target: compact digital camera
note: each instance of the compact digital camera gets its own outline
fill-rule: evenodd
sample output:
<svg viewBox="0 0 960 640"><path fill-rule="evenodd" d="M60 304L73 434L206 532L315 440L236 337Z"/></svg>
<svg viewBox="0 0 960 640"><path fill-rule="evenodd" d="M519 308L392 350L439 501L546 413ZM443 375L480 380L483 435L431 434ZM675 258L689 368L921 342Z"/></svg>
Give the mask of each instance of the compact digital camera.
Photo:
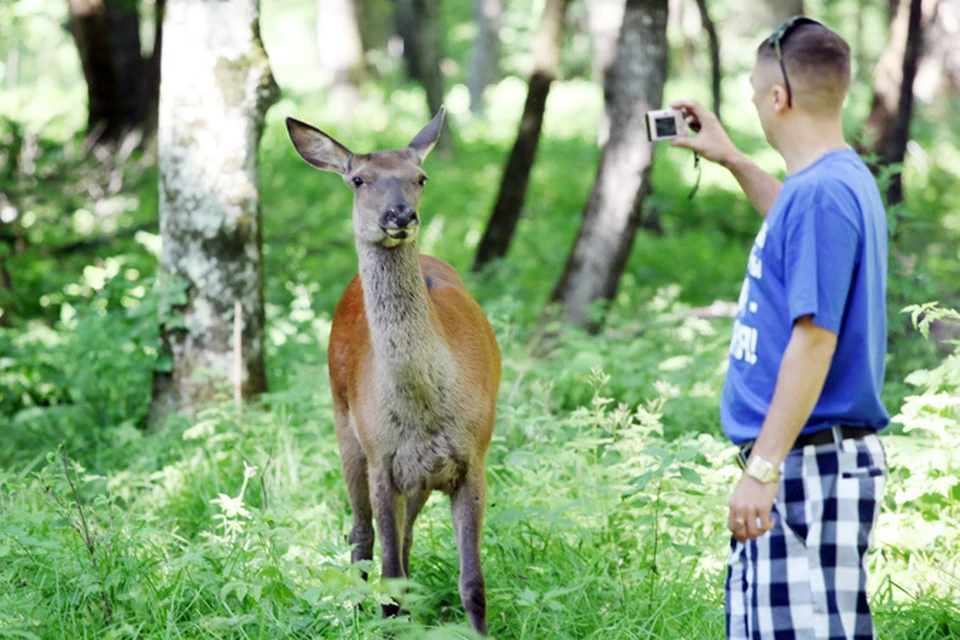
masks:
<svg viewBox="0 0 960 640"><path fill-rule="evenodd" d="M650 111L646 113L646 127L649 141L653 142L663 140L668 140L687 135L685 118L681 111L672 109Z"/></svg>

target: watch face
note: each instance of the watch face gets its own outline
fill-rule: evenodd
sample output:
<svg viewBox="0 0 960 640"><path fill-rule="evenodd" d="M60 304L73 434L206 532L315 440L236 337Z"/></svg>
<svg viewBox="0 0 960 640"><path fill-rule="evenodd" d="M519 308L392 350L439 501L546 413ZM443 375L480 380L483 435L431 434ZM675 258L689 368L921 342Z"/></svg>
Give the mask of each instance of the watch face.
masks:
<svg viewBox="0 0 960 640"><path fill-rule="evenodd" d="M766 484L778 481L780 476L779 471L770 463L756 456L751 456L746 469L746 473L759 482Z"/></svg>

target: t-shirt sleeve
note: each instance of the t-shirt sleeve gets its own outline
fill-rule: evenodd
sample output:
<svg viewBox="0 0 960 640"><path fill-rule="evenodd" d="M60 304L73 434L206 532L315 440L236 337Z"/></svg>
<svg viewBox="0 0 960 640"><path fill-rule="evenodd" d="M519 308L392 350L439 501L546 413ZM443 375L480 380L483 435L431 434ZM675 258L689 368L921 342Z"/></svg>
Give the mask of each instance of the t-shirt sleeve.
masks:
<svg viewBox="0 0 960 640"><path fill-rule="evenodd" d="M784 272L787 297L791 323L803 316L812 315L814 324L838 334L852 283L854 270L859 259L861 239L859 227L854 221L860 219L854 202L848 195L837 191L828 184L804 193L798 193L785 216L785 229Z"/></svg>

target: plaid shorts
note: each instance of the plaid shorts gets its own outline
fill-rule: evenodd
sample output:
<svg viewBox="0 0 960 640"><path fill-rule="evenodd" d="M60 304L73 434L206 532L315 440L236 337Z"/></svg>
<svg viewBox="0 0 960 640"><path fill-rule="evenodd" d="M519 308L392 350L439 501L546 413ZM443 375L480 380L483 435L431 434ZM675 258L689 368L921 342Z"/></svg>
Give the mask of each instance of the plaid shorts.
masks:
<svg viewBox="0 0 960 640"><path fill-rule="evenodd" d="M886 480L886 457L880 440L875 434L860 438L809 446L789 452L781 467L782 478L773 508L776 524L770 532L744 545L733 540L726 581L726 617L728 638L758 640L872 640L875 635L866 589L867 572L866 557Z"/></svg>

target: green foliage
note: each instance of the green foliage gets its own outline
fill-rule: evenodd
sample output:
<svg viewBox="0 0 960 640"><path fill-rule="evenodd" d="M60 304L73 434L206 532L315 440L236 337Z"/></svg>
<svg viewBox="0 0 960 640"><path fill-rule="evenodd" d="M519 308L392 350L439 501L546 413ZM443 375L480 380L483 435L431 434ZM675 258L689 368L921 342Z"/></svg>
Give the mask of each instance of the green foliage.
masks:
<svg viewBox="0 0 960 640"><path fill-rule="evenodd" d="M183 283L155 281L157 177L149 154L113 155L87 150L77 133L85 117L75 48L61 28L67 5L49 0L18 0L0 4L0 58L20 53L21 84L14 87L0 64L0 215L0 256L12 285L0 294L0 580L0 636L31 638L112 637L472 638L457 592L457 557L446 499L435 495L416 525L411 584L382 584L376 559L366 567L349 566L349 512L333 431L325 357L332 309L356 267L350 223L350 191L334 176L312 171L292 151L281 120L290 114L318 124L356 152L405 145L428 118L421 90L400 77L400 62L381 51L370 56L382 79L370 84L350 123L333 122L309 52L315 0L263 4L263 36L285 97L268 115L260 162L266 286L268 374L272 390L239 416L218 405L154 431L145 429L153 372L171 365L157 355L157 327ZM489 496L483 550L492 635L507 638L711 638L723 635L722 583L727 543L724 505L737 472L716 416L730 320L705 317L694 308L736 296L758 219L727 172L704 162L702 187L693 201L686 198L696 174L686 151L658 146L642 229L600 335L537 325L539 314L572 246L600 153L595 138L603 91L592 81L583 7L574 3L560 77L552 91L526 206L508 259L466 279L493 323L505 359L497 427L488 457ZM959 635L960 478L960 356L949 351L960 255L960 158L953 100L918 106L913 147L903 170L908 204L891 212L890 351L884 400L897 418L885 438L891 472L873 554L874 606L881 638L947 638ZM520 112L539 2L508 3L504 32L504 79L489 89L486 115L470 117L462 81L472 34L470 3L444 3L447 103L458 140L455 156L429 158L422 248L466 273L489 214ZM782 173L782 163L762 138L745 86L761 24L723 30L725 119L734 140L766 169ZM669 30L674 52L666 99L694 96L707 101L705 44L679 22ZM850 29L857 9L853 3L812 3L809 8ZM854 87L846 126L856 132L870 97L866 87ZM411 616L382 622L377 605L391 595L401 596ZM738 4L710 5L718 24L744 13ZM546 358L530 356L543 331L557 334ZM867 3L867 32L883 29L882 7ZM883 39L867 39L868 59L879 51Z"/></svg>
<svg viewBox="0 0 960 640"><path fill-rule="evenodd" d="M53 453L39 471L15 467L0 478L0 554L5 560L0 576L0 623L6 631L69 638L106 625L105 601L109 601L115 637L218 636L363 637L389 627L412 638L441 621L457 622L446 631L468 637L456 587L457 557L448 510L434 498L418 523L412 570L415 582L403 599L413 618L382 622L376 604L398 587L374 581L362 582L358 567L348 567L347 510L332 432L326 380L300 375L298 385L263 398L263 407L239 419L216 407L163 433L130 436L124 447L125 459L109 461L101 474L71 465L80 501L75 501L61 462ZM724 488L733 474L728 445L708 435L692 433L672 441L663 437L660 397L633 409L603 396L610 377L595 369L572 383L593 390L587 405L572 412L555 411L546 380L529 372L513 403L501 407L501 420L487 460L491 484L484 553L493 635L515 637L645 637L672 637L692 627L704 636L715 636L724 621L717 605L718 547L703 542L716 534ZM523 358L522 345L499 336L514 361ZM90 530L93 550L88 549L79 521L81 507ZM659 604L665 593L684 613Z"/></svg>
<svg viewBox="0 0 960 640"><path fill-rule="evenodd" d="M102 426L100 447L123 455L85 454L95 467L70 466L79 501L75 499L58 453L28 461L29 442L0 476L0 623L5 632L72 638L106 626L105 601L110 603L113 637L376 637L390 629L401 637L469 637L456 586L457 554L445 498L434 497L417 523L410 585L381 584L376 566L349 567L349 514L333 436L328 383L320 371L329 324L300 301L277 313L271 348L285 384L238 419L228 407L216 407L150 435L123 425ZM487 459L490 488L483 551L493 636L518 638L715 637L723 632L721 589L727 535L723 527L726 496L737 474L731 445L702 428L711 398L697 411L670 409L717 387L717 372L699 381L704 363L719 360L722 349L709 323L686 316L683 307L665 295L646 312L657 326L641 328L614 312L609 336L570 336L549 361L532 360L515 327L491 308L505 363L497 430ZM920 390L898 417L908 435L886 437L891 469L888 497L876 535L880 551L873 556L878 620L883 637L940 638L956 630L956 516L958 359L910 379ZM377 606L388 594L402 595L412 617L380 621ZM621 380L631 380L643 399L630 404L614 401ZM92 553L80 524L81 506L91 535ZM629 342L630 350L617 359L609 355ZM373 570L370 583L360 580L360 568ZM936 308L922 308L918 323ZM655 367L661 376L639 373Z"/></svg>
<svg viewBox="0 0 960 640"><path fill-rule="evenodd" d="M954 352L933 368L914 371L905 380L916 392L905 398L903 405L893 420L901 425L904 435L890 436L887 441L890 470L887 509L882 517L879 538L889 550L879 563L887 577L880 590L884 598L894 599L900 590L916 596L931 588L944 597L955 599L960 589L960 433L960 351L955 340ZM920 332L927 338L932 322L960 329L960 312L931 303L904 308Z"/></svg>
<svg viewBox="0 0 960 640"><path fill-rule="evenodd" d="M154 369L159 366L157 346L157 297L152 290L151 280L142 278L133 270L123 269L119 260L108 260L103 267L87 267L82 281L92 285L89 297L60 304L60 320L52 328L36 320L19 329L0 329L0 424L9 444L0 454L0 465L22 458L25 451L37 452L65 439L73 452L122 460L124 452L110 447L120 447L144 425L149 405L151 379Z"/></svg>

